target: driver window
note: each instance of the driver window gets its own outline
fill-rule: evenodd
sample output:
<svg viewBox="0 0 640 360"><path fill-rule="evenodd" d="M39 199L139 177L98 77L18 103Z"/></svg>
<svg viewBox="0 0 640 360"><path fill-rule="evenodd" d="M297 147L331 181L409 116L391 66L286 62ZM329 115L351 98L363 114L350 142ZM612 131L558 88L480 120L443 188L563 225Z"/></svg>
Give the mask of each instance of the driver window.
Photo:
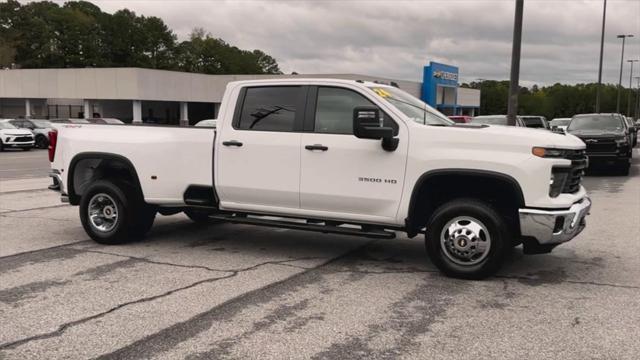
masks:
<svg viewBox="0 0 640 360"><path fill-rule="evenodd" d="M375 106L373 103L360 94L351 90L341 88L327 87L319 87L317 96L314 131L317 133L340 134L353 134L353 108L360 106ZM392 127L394 131L397 135L398 125L385 114L384 117L384 126Z"/></svg>

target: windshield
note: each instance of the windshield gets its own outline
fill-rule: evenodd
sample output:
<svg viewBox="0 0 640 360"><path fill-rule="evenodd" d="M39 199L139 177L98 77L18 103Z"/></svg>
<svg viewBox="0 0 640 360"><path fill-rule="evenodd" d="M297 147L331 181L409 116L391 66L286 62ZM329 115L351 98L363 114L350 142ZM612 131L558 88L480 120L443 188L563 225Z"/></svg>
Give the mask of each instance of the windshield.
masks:
<svg viewBox="0 0 640 360"><path fill-rule="evenodd" d="M551 125L556 126L568 126L571 120L571 119L566 118L568 119L553 119L550 123Z"/></svg>
<svg viewBox="0 0 640 360"><path fill-rule="evenodd" d="M478 124L497 125L507 125L507 117L505 116L477 116L479 117L474 117L471 122L474 123Z"/></svg>
<svg viewBox="0 0 640 360"><path fill-rule="evenodd" d="M582 130L598 130L619 132L623 131L624 127L620 119L609 115L586 115L582 116L573 117L567 130L569 131Z"/></svg>
<svg viewBox="0 0 640 360"><path fill-rule="evenodd" d="M394 87L375 87L369 87L378 95L400 111L412 120L419 124L439 126L447 126L455 124L455 123L439 112L422 101L403 91Z"/></svg>
<svg viewBox="0 0 640 360"><path fill-rule="evenodd" d="M18 129L15 126L8 122L0 122L0 129Z"/></svg>

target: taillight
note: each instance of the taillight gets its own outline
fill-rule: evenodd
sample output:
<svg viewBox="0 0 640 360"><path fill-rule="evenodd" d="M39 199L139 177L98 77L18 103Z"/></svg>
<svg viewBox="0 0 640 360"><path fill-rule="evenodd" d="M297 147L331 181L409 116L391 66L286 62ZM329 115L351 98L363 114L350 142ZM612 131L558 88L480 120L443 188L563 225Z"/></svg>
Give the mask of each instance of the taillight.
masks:
<svg viewBox="0 0 640 360"><path fill-rule="evenodd" d="M52 130L48 132L49 137L49 141L48 152L49 161L52 162L54 161L55 153L57 142L57 130Z"/></svg>

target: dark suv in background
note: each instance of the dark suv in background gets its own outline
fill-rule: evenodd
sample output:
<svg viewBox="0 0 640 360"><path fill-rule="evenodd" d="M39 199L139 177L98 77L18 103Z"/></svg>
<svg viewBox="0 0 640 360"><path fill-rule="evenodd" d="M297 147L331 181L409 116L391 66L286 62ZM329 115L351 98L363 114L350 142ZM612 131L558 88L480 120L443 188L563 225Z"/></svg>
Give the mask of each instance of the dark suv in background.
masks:
<svg viewBox="0 0 640 360"><path fill-rule="evenodd" d="M576 136L585 142L587 155L589 159L589 166L603 165L616 167L624 175L628 175L630 166L630 160L632 156L632 142L626 120L619 114L585 114L575 115L572 119L566 131Z"/></svg>

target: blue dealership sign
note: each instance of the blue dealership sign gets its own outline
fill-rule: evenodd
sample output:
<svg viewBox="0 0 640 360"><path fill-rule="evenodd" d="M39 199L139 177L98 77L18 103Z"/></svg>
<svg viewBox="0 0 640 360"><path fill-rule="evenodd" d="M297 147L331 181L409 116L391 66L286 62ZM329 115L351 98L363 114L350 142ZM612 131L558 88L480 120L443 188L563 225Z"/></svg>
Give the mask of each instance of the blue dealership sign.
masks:
<svg viewBox="0 0 640 360"><path fill-rule="evenodd" d="M458 67L438 63L434 62L430 62L429 65L424 67L423 76L422 100L434 107L455 107L457 95L458 79ZM453 101L452 103L447 103L444 99L444 94L441 99L438 99L438 87L447 88L454 92Z"/></svg>

